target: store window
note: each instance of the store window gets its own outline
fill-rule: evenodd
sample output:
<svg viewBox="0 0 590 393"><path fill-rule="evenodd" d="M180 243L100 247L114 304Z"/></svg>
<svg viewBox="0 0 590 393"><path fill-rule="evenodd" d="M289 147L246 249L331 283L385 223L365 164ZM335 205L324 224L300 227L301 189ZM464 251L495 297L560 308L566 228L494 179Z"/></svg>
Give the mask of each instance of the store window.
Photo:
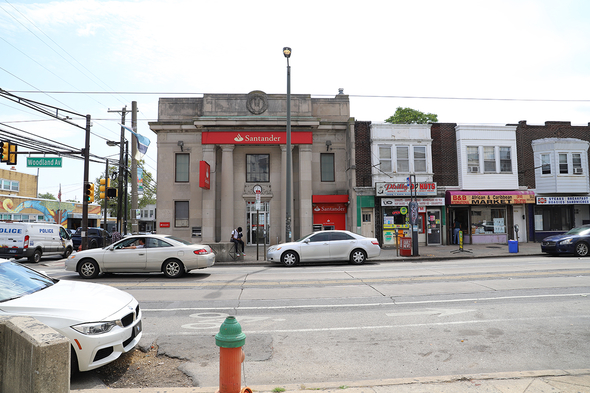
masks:
<svg viewBox="0 0 590 393"><path fill-rule="evenodd" d="M321 171L321 182L334 182L335 178L334 153L322 153L320 157Z"/></svg>
<svg viewBox="0 0 590 393"><path fill-rule="evenodd" d="M511 150L511 148L509 147L500 147L500 171L503 173L507 173L512 172Z"/></svg>
<svg viewBox="0 0 590 393"><path fill-rule="evenodd" d="M542 174L551 174L551 158L550 154L541 154L541 158Z"/></svg>
<svg viewBox="0 0 590 393"><path fill-rule="evenodd" d="M247 167L246 180L248 182L270 182L270 167L269 169L270 155L268 154L246 154L246 169Z"/></svg>
<svg viewBox="0 0 590 393"><path fill-rule="evenodd" d="M559 173L562 174L568 174L568 155L565 153L560 153L559 156Z"/></svg>
<svg viewBox="0 0 590 393"><path fill-rule="evenodd" d="M402 207L392 207L388 206L384 207L383 214L383 227L388 229L401 228L409 228L409 221L408 208L404 206Z"/></svg>
<svg viewBox="0 0 590 393"><path fill-rule="evenodd" d="M496 234L502 234L506 233L506 208L496 208L480 206L471 208L471 235Z"/></svg>
<svg viewBox="0 0 590 393"><path fill-rule="evenodd" d="M467 158L468 172L471 173L479 173L479 151L477 146L468 146L467 149Z"/></svg>
<svg viewBox="0 0 590 393"><path fill-rule="evenodd" d="M380 164L379 169L383 172L387 173L391 173L392 171L392 164L391 147L389 146L380 146L379 149L379 156Z"/></svg>
<svg viewBox="0 0 590 393"><path fill-rule="evenodd" d="M567 231L572 228L571 219L571 212L570 207L564 206L535 206L535 231Z"/></svg>
<svg viewBox="0 0 590 393"><path fill-rule="evenodd" d="M414 151L414 172L426 172L427 170L426 159L426 147L424 146L414 146L413 153Z"/></svg>
<svg viewBox="0 0 590 393"><path fill-rule="evenodd" d="M175 201L175 227L189 227L189 201Z"/></svg>
<svg viewBox="0 0 590 393"><path fill-rule="evenodd" d="M175 156L175 182L189 182L189 175L190 155L186 153L177 153Z"/></svg>
<svg viewBox="0 0 590 393"><path fill-rule="evenodd" d="M489 173L495 173L496 171L495 147L491 146L484 146L483 148L484 164L484 172Z"/></svg>
<svg viewBox="0 0 590 393"><path fill-rule="evenodd" d="M410 171L409 166L409 147L407 146L400 146L396 147L397 168L397 172L400 173L407 173Z"/></svg>

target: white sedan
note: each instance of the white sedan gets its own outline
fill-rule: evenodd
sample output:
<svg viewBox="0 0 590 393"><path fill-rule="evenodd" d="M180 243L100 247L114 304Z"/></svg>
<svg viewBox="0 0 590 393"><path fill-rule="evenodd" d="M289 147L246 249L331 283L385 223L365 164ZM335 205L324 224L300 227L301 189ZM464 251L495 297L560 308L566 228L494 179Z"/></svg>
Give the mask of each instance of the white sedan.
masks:
<svg viewBox="0 0 590 393"><path fill-rule="evenodd" d="M149 272L163 272L167 277L174 278L180 277L185 273L195 269L202 269L215 265L215 254L209 245L194 244L179 238L167 235L146 234L130 236L104 248L95 248L74 253L65 261L66 271L78 272L81 277L90 279L97 277L101 273L126 273Z"/></svg>
<svg viewBox="0 0 590 393"><path fill-rule="evenodd" d="M130 294L108 286L98 284L54 279L12 261L0 260L0 316L28 316L36 319L67 337L71 343L72 371L86 371L94 369L116 360L120 355L133 349L141 339L142 334L141 311L137 300Z"/></svg>
<svg viewBox="0 0 590 393"><path fill-rule="evenodd" d="M348 231L340 230L327 230L312 233L294 242L283 243L269 247L267 251L267 260L276 263L281 263L287 266L294 266L300 262L323 261L348 261L354 264L362 264L368 259L380 256L381 249L376 238L368 238Z"/></svg>

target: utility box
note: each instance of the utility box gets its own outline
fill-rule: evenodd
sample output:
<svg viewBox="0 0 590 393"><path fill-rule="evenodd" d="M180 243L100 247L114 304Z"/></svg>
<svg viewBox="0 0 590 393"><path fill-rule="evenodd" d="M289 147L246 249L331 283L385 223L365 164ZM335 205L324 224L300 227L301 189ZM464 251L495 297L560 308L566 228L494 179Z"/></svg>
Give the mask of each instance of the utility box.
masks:
<svg viewBox="0 0 590 393"><path fill-rule="evenodd" d="M518 253L518 241L514 240L509 240L508 243L509 253Z"/></svg>
<svg viewBox="0 0 590 393"><path fill-rule="evenodd" d="M410 237L401 237L400 240L400 256L412 256L412 242Z"/></svg>

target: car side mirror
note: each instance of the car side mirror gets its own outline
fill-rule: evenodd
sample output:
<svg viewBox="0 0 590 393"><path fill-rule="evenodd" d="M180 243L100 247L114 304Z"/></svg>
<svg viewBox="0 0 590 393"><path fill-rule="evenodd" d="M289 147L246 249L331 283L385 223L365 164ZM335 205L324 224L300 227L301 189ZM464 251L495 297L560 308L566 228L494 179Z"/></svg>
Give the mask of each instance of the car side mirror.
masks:
<svg viewBox="0 0 590 393"><path fill-rule="evenodd" d="M307 239L303 242L307 244L310 242L310 239Z"/></svg>

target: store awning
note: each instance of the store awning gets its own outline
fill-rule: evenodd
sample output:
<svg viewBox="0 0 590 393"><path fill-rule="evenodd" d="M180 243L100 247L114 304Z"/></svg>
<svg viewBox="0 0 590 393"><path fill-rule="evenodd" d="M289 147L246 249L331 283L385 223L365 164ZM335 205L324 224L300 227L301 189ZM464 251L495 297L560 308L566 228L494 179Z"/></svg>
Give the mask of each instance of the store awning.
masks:
<svg viewBox="0 0 590 393"><path fill-rule="evenodd" d="M349 201L349 196L346 194L342 195L313 195L312 198L312 203L348 203Z"/></svg>

